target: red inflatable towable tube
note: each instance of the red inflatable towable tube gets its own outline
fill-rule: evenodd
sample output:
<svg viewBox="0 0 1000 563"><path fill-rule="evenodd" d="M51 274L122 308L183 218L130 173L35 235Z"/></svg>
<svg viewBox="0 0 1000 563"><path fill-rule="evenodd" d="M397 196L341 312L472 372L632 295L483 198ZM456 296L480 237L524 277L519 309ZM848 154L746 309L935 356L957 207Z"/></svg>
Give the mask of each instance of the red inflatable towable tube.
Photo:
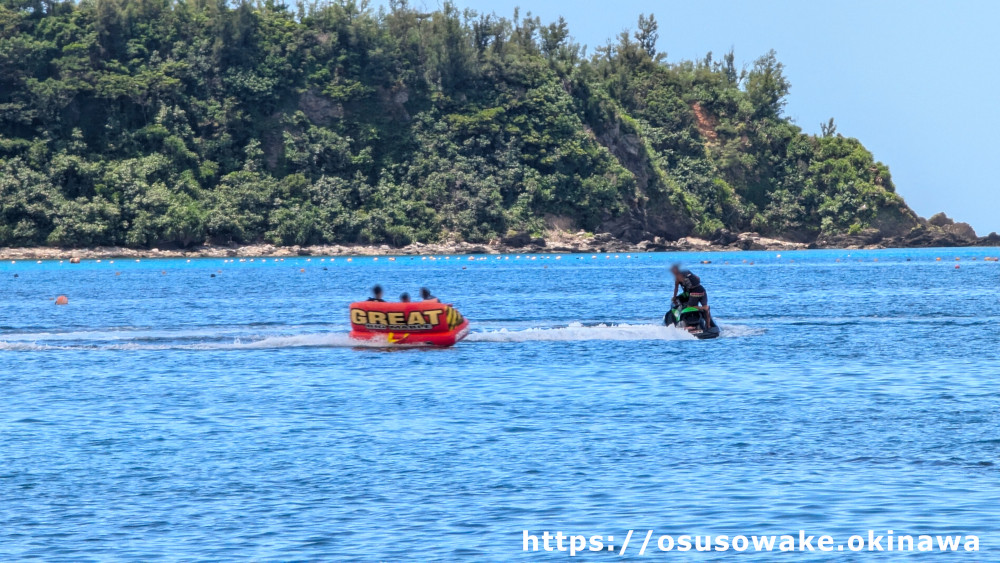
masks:
<svg viewBox="0 0 1000 563"><path fill-rule="evenodd" d="M363 301L350 304L351 338L368 341L384 338L387 344L398 346L451 346L465 337L468 332L469 321L450 305L433 301L398 303Z"/></svg>

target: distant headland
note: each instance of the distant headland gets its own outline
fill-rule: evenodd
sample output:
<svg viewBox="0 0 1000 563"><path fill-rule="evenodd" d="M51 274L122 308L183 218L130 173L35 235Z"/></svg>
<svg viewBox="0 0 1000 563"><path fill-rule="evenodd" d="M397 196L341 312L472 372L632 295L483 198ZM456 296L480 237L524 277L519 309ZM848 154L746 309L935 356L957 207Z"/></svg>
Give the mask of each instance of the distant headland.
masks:
<svg viewBox="0 0 1000 563"><path fill-rule="evenodd" d="M889 170L856 139L841 136L832 118L817 134L807 134L782 113L790 85L774 51L743 67L732 52L691 61L670 59L656 47L659 30L654 16L639 16L637 26L589 52L573 41L566 23L515 14L511 19L459 10L449 2L431 13L398 2L378 11L357 3L201 3L137 0L118 10L106 2L0 4L0 136L0 257L80 255L230 255L454 252L470 253L528 249L558 252L836 247L997 245L1000 236L978 237L970 227L941 215L922 220L897 195Z"/></svg>

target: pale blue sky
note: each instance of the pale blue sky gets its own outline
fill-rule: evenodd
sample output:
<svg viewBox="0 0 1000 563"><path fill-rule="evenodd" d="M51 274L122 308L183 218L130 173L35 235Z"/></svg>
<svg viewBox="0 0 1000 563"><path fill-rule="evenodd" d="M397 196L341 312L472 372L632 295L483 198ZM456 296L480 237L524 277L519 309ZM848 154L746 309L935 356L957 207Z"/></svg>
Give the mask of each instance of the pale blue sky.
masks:
<svg viewBox="0 0 1000 563"><path fill-rule="evenodd" d="M1000 229L1000 194L995 156L1000 145L1000 1L838 0L711 0L707 1L593 0L456 0L458 6L510 17L516 5L548 22L564 16L576 40L592 49L627 27L634 27L639 13L654 13L660 25L659 50L668 52L668 60L699 58L709 51L719 56L733 46L738 60L747 63L774 47L793 86L785 112L808 132L819 132L819 124L834 116L841 134L858 138L890 167L898 192L924 217L943 210L954 219L971 223L981 236ZM436 8L438 2L414 0L413 4Z"/></svg>

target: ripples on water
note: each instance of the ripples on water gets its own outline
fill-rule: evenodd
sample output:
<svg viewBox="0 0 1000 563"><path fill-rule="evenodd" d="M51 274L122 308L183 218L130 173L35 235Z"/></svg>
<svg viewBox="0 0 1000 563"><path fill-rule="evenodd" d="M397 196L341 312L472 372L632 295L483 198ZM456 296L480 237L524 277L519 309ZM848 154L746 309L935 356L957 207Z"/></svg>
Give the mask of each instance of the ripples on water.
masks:
<svg viewBox="0 0 1000 563"><path fill-rule="evenodd" d="M998 249L686 254L420 260L288 258L283 261L163 260L0 264L0 557L63 559L519 559L522 529L604 534L651 528L658 533L788 533L803 529L843 537L868 530L981 534L981 558L996 559L1000 510L1000 396L997 364L1000 264L981 260ZM427 285L473 320L473 334L453 349L392 351L359 347L347 339L346 305L378 281L393 295ZM703 343L658 324L672 288L666 268L681 259L703 278L726 337ZM67 293L71 305L57 308L49 299Z"/></svg>

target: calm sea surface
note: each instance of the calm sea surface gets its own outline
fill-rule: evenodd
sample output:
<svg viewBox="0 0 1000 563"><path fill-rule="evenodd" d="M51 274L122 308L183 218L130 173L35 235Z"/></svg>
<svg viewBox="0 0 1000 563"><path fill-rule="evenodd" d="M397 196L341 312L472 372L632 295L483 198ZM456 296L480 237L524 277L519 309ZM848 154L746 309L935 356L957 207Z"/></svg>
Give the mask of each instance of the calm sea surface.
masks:
<svg viewBox="0 0 1000 563"><path fill-rule="evenodd" d="M522 554L522 530L625 536L629 528L661 534L832 534L839 542L873 528L882 532L980 535L980 561L1000 559L1000 263L983 261L1000 251L993 249L834 251L479 257L246 260L131 260L0 264L0 559L218 559L503 560L561 554ZM381 282L390 297L427 286L471 320L473 333L451 350L385 350L354 347L348 339L347 305ZM660 324L672 287L667 267L680 260L701 276L725 337L698 342ZM70 305L57 308L51 298L66 294Z"/></svg>

